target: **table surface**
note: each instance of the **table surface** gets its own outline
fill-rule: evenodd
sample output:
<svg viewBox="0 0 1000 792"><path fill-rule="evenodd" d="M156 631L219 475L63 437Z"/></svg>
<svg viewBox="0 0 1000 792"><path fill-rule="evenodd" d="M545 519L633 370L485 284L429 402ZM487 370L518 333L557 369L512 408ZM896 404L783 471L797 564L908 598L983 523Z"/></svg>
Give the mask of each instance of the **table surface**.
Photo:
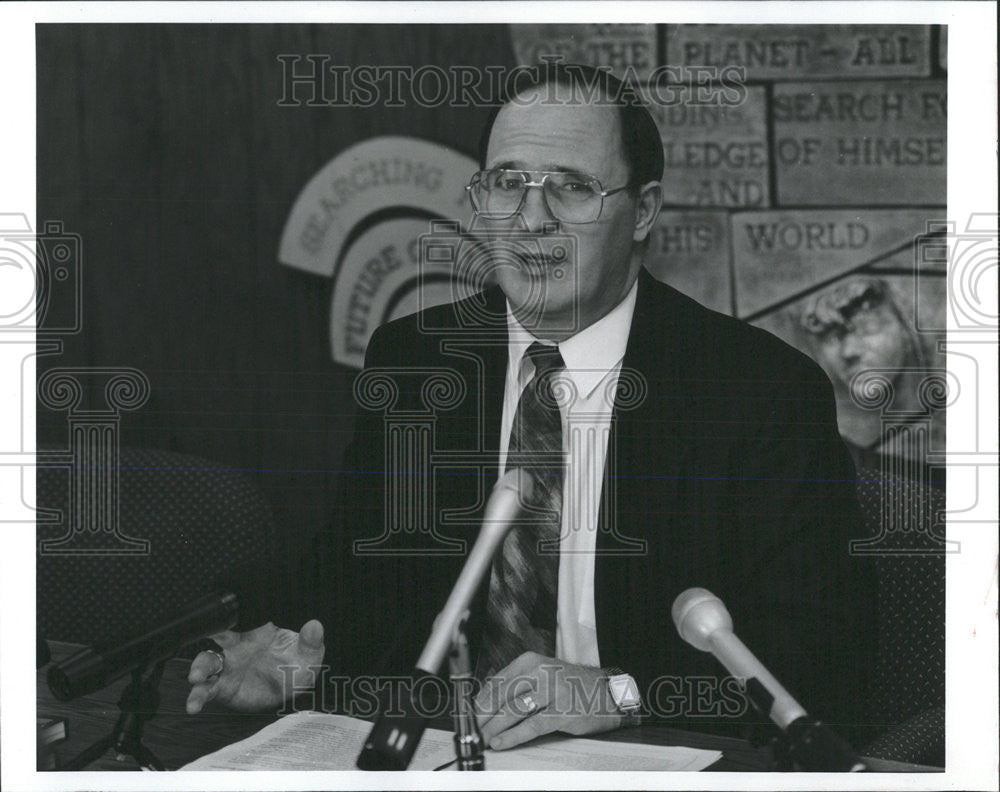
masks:
<svg viewBox="0 0 1000 792"><path fill-rule="evenodd" d="M250 736L276 720L276 715L237 713L212 703L196 716L187 716L184 706L189 687L186 679L189 660L173 659L166 663L160 687L161 702L158 714L145 725L143 743L170 769L176 769L199 757ZM49 691L44 667L37 674L37 717L62 717L67 719L67 740L55 747L59 766L110 732L119 714L117 703L129 678L124 678L102 690L70 702L59 702ZM661 726L640 726L592 736L596 739L664 745L674 745L722 751L724 757L709 769L720 771L761 771L767 768L768 751L739 739L704 734ZM883 772L913 772L936 771L941 769L881 760L868 759L870 769ZM136 762L129 757L119 762L110 751L89 766L87 770L137 770ZM80 647L71 644L50 642L53 661L59 661Z"/></svg>

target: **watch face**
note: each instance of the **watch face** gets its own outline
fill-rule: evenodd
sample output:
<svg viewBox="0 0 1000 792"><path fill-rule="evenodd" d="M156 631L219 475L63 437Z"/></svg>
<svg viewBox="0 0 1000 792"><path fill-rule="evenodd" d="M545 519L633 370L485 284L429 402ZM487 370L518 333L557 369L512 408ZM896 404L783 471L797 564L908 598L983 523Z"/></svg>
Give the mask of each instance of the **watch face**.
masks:
<svg viewBox="0 0 1000 792"><path fill-rule="evenodd" d="M612 697L619 708L626 710L638 707L641 701L637 685L634 679L627 674L615 675L609 679L609 686Z"/></svg>

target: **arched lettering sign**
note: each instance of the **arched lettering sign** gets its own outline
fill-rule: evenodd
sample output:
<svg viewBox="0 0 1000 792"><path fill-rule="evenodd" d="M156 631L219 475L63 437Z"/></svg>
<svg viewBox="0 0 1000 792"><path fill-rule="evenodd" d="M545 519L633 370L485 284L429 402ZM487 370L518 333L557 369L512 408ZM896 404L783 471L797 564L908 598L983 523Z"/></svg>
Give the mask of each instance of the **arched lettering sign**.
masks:
<svg viewBox="0 0 1000 792"><path fill-rule="evenodd" d="M343 151L317 172L298 196L284 227L279 252L280 263L315 274L334 278L330 319L331 350L335 362L361 368L370 335L384 322L454 298L449 282L452 275L450 264L425 262L421 278L419 254L419 237L429 232L431 219L464 219L470 212L465 186L478 165L473 159L447 147L419 139L399 136L387 136L368 139ZM440 279L429 271L428 267L440 268Z"/></svg>

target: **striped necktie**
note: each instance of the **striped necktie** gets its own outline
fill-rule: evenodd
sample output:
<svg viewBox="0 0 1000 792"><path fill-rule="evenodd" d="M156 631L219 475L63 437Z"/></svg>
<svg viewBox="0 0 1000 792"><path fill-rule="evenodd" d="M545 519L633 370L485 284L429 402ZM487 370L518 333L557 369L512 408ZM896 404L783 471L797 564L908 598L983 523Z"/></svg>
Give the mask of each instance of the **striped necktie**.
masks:
<svg viewBox="0 0 1000 792"><path fill-rule="evenodd" d="M560 413L552 384L565 366L557 347L534 342L524 355L534 363L535 373L518 402L512 426L506 465L507 471L519 466L533 476L533 494L525 509L524 522L515 526L507 536L492 566L481 653L477 669L480 679L495 674L523 652L534 651L546 656L554 656L555 648L559 545L563 491L563 434Z"/></svg>

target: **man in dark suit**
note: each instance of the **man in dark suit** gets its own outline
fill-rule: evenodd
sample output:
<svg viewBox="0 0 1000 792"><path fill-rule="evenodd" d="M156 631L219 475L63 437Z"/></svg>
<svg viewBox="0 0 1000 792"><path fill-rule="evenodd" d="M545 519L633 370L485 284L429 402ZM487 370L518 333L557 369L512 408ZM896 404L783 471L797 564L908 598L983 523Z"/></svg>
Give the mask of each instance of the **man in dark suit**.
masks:
<svg viewBox="0 0 1000 792"><path fill-rule="evenodd" d="M645 711L673 721L712 727L744 717L745 701L723 682L715 661L681 642L669 614L675 595L694 585L712 590L727 604L742 638L812 712L847 729L860 724L871 648L873 600L870 572L847 551L858 524L851 462L839 437L831 385L814 363L767 333L710 311L653 279L642 268L643 249L661 205L662 147L648 111L624 98L618 83L603 73L562 69L520 89L490 120L470 193L494 250L488 268L497 285L478 295L385 325L372 337L356 391L360 404L354 440L345 461L341 508L330 532L321 538L292 598L336 628L327 635L315 620L296 633L269 625L249 633L220 636L225 656L201 654L192 664L189 712L213 697L245 709L278 705L283 695L277 665L308 667L324 661L339 675L406 673L464 561L460 543L473 540L486 496L499 473L521 465L535 474L534 533L513 529L472 609L469 634L485 689L479 700L484 737L494 748L505 748L555 730L581 734L613 728L631 717L634 702L608 681L631 682ZM580 99L580 78L597 74L597 98ZM429 513L404 509L403 492L433 505ZM559 552L545 554L536 539L553 537Z"/></svg>

